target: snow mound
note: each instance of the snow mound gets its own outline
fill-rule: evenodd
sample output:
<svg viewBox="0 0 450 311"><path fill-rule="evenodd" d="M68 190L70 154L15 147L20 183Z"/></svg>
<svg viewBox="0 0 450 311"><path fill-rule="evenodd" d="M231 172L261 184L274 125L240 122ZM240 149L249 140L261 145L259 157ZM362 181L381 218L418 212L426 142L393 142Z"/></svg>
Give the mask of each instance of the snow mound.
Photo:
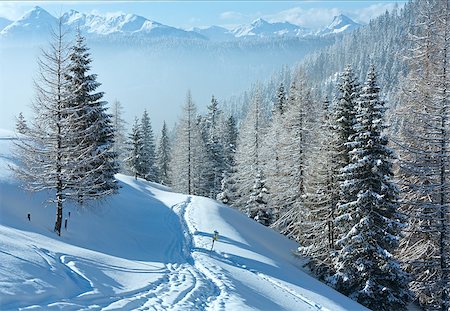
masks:
<svg viewBox="0 0 450 311"><path fill-rule="evenodd" d="M275 232L254 222L236 211L210 199L173 193L167 188L123 175L116 175L121 185L120 193L107 200L101 205L87 207L82 209L66 204L64 214L69 224L59 238L52 231L55 214L54 205L45 206L46 193L29 194L23 191L7 168L13 163L11 151L15 133L0 130L0 262L0 310L35 309L53 309L76 310L84 309L105 310L117 309L126 310L146 309L163 310L368 310L304 273L297 267L301 262L291 254L298 245ZM212 233L215 229L219 231L219 238L211 252Z"/></svg>

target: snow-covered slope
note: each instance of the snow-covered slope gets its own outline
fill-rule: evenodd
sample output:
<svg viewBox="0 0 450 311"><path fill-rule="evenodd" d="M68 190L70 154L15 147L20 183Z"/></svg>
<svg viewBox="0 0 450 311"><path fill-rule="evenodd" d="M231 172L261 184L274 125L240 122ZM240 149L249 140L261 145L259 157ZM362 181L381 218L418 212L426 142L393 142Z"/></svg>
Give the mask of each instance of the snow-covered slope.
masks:
<svg viewBox="0 0 450 311"><path fill-rule="evenodd" d="M350 18L342 14L341 14L337 16L334 16L332 23L329 25L324 29L318 32L318 35L328 35L346 32L351 31L358 28L362 26L361 24L355 22Z"/></svg>
<svg viewBox="0 0 450 311"><path fill-rule="evenodd" d="M236 211L209 199L173 193L161 186L123 175L117 176L122 187L119 194L107 200L103 205L79 210L71 206L65 207L64 218L68 218L68 226L60 238L52 232L54 217L54 205L44 207L45 194L29 194L21 191L7 167L15 162L10 153L14 135L6 131L0 131L0 263L0 310L15 310L22 308L37 310L78 310L82 309L105 310L328 310L367 310L358 304L307 275L297 267L301 263L290 252L298 246L284 237L254 222ZM219 230L220 237L214 248L210 251L213 230ZM26 218L31 213L31 222Z"/></svg>

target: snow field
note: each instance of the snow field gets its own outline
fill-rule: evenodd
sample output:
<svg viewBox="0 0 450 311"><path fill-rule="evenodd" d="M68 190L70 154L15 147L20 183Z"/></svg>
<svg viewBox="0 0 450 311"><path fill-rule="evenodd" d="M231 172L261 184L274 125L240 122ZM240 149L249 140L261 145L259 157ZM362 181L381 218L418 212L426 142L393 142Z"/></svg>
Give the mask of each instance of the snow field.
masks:
<svg viewBox="0 0 450 311"><path fill-rule="evenodd" d="M334 310L366 310L365 308L307 275L297 267L302 261L292 255L291 251L297 248L297 244L269 229L258 224L236 211L209 199L173 193L164 187L123 175L117 175L121 188L119 193L99 205L81 209L69 204L65 204L64 217L68 219L68 227L59 238L53 231L55 208L52 204L45 206L47 195L43 193L29 194L21 189L7 167L13 163L11 148L14 135L6 131L0 131L0 263L0 310L7 310ZM213 230L219 230L220 238L210 252ZM31 222L26 218L31 213Z"/></svg>

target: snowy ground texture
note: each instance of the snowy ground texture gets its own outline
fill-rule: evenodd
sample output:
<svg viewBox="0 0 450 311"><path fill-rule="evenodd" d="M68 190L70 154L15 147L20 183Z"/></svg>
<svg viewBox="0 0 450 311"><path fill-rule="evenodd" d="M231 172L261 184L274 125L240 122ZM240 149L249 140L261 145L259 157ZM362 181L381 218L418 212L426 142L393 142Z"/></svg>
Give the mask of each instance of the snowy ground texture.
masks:
<svg viewBox="0 0 450 311"><path fill-rule="evenodd" d="M252 221L236 211L209 199L172 193L161 186L122 175L117 176L122 187L119 194L109 199L100 207L93 207L81 210L70 206L65 209L63 218L68 218L68 227L59 238L53 232L55 209L53 205L45 206L46 195L42 194L30 194L20 190L7 166L14 162L10 151L14 134L0 129L0 310L246 310L350 310L354 311L367 309L307 275L298 268L301 262L291 254L297 245L279 234ZM210 252L213 230L219 230L220 239ZM31 222L26 218L31 213Z"/></svg>

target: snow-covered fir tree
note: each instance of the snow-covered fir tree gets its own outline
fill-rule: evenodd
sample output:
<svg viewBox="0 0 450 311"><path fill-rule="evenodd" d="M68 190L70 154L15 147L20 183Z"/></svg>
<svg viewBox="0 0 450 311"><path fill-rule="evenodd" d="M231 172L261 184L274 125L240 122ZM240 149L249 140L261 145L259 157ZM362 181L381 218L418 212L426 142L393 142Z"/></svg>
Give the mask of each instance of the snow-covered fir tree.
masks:
<svg viewBox="0 0 450 311"><path fill-rule="evenodd" d="M157 157L156 162L158 173L159 178L158 182L164 185L170 185L170 161L171 149L166 122L164 120L163 126L161 132L161 138L160 136L157 152Z"/></svg>
<svg viewBox="0 0 450 311"><path fill-rule="evenodd" d="M184 193L208 196L209 192L208 187L207 171L210 166L205 144L203 139L196 108L191 95L190 91L188 91L182 116L178 124L170 167L172 170L172 184L175 190Z"/></svg>
<svg viewBox="0 0 450 311"><path fill-rule="evenodd" d="M141 163L141 169L140 174L146 179L150 181L158 181L158 173L156 163L156 149L154 136L151 124L150 117L145 109L141 119L141 129L143 148L142 146Z"/></svg>
<svg viewBox="0 0 450 311"><path fill-rule="evenodd" d="M76 41L69 56L70 61L68 71L64 76L68 81L68 90L70 94L69 106L74 117L72 121L76 130L71 133L73 137L73 147L78 154L78 158L83 158L83 166L76 168L78 175L78 179L74 184L74 189L78 194L78 200L83 203L87 200L99 199L114 193L118 190L118 185L114 175L118 172L119 166L116 154L113 149L114 141L114 130L111 117L107 112L107 102L102 101L104 92L95 92L101 84L96 81L96 75L89 73L92 60L84 38L78 30L76 37Z"/></svg>
<svg viewBox="0 0 450 311"><path fill-rule="evenodd" d="M338 205L335 223L339 231L339 238L336 242L338 248L334 263L336 273L329 279L336 289L362 304L374 310L405 310L409 297L407 288L408 278L393 255L399 245L401 231L405 222L404 216L399 212L398 188L392 180L393 151L387 147L388 140L383 134L385 126L383 119L385 110L384 103L379 97L380 88L377 86L375 69L372 67L368 74L367 79L361 93L355 122L353 126L353 133L348 144L350 150L349 155L351 162L342 170L346 178L342 181L341 186L344 198Z"/></svg>
<svg viewBox="0 0 450 311"><path fill-rule="evenodd" d="M399 254L407 269L412 275L410 286L421 306L426 310L450 310L450 214L449 210L450 194L449 179L450 158L449 149L450 141L449 120L450 116L449 105L450 92L449 63L450 9L448 1L419 1L418 16L412 38L414 46L410 53L408 62L410 67L409 75L402 82L399 111L401 115L400 138L400 165L399 176L402 186L403 199L402 210L408 217L408 224Z"/></svg>
<svg viewBox="0 0 450 311"><path fill-rule="evenodd" d="M16 124L15 129L16 127L16 132L22 134L26 134L28 130L28 126L26 121L22 113L23 112L20 112L16 119Z"/></svg>
<svg viewBox="0 0 450 311"><path fill-rule="evenodd" d="M204 120L203 136L205 141L209 159L211 166L208 170L208 179L209 197L215 198L221 190L221 182L223 177L223 173L225 169L224 154L224 147L221 140L220 124L221 120L222 112L219 107L219 104L216 98L212 95L211 103L207 107L207 114Z"/></svg>
<svg viewBox="0 0 450 311"><path fill-rule="evenodd" d="M224 148L224 163L225 165L222 177L221 186L221 192L217 196L217 200L221 201L222 203L231 205L235 200L237 188L235 179L234 178L236 170L235 158L237 137L238 137L238 132L235 119L233 116L229 116L223 123L222 121L223 126L222 133L222 137L221 141Z"/></svg>
<svg viewBox="0 0 450 311"><path fill-rule="evenodd" d="M141 126L138 119L136 117L130 133L128 137L128 143L127 141L128 146L127 151L128 149L127 157L125 158L125 162L130 173L134 175L136 180L138 177L142 177L141 173L142 171L143 164L142 160L143 138Z"/></svg>
<svg viewBox="0 0 450 311"><path fill-rule="evenodd" d="M266 226L270 226L273 221L272 210L268 207L267 196L269 193L267 187L266 189L265 180L262 172L258 171L256 174L254 184L250 192L250 196L246 204L246 211L247 216Z"/></svg>

